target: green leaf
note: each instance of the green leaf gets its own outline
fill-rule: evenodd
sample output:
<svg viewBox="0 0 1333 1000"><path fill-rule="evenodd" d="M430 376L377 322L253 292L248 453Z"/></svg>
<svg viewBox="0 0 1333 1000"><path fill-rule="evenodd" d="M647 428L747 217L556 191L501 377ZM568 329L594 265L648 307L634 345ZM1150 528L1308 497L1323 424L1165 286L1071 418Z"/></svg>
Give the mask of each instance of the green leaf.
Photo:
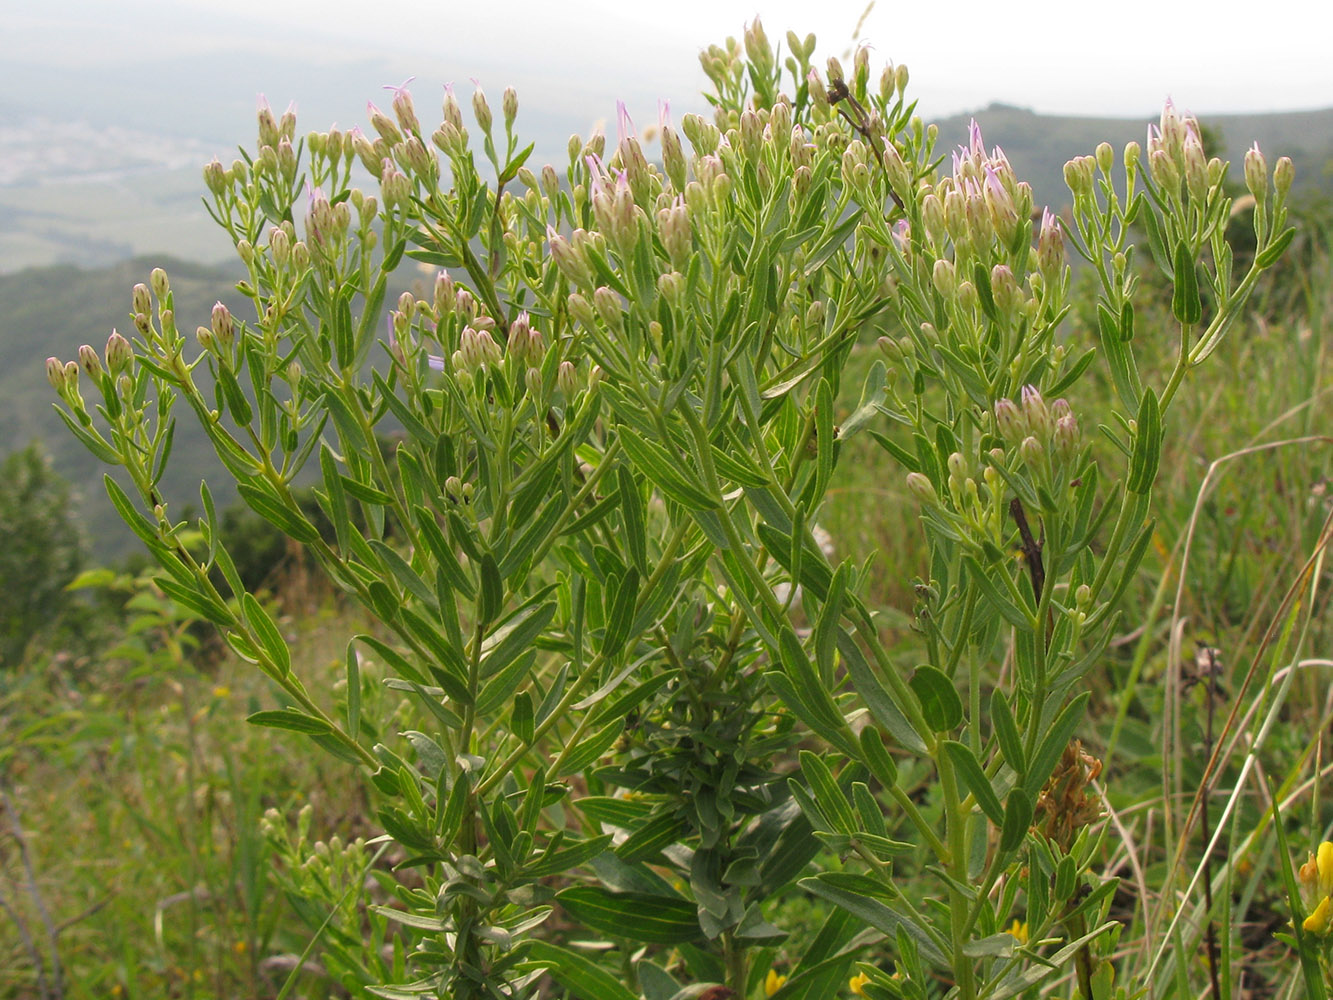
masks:
<svg viewBox="0 0 1333 1000"><path fill-rule="evenodd" d="M639 588L639 571L634 567L629 567L614 593L609 595L610 601L601 652L606 660L613 661L619 656L631 632Z"/></svg>
<svg viewBox="0 0 1333 1000"><path fill-rule="evenodd" d="M1198 324L1202 316L1202 304L1197 284L1194 255L1186 242L1182 239L1176 246L1174 253L1174 270L1172 304L1172 311L1177 321L1187 326Z"/></svg>
<svg viewBox="0 0 1333 1000"><path fill-rule="evenodd" d="M703 939L703 933L699 925L696 905L684 899L654 895L638 892L612 892L595 885L570 887L556 894L555 899L578 921L594 931L614 937L649 944L673 944Z"/></svg>
<svg viewBox="0 0 1333 1000"><path fill-rule="evenodd" d="M481 585L480 597L477 609L478 624L483 627L493 621L503 607L504 599L504 591L503 582L496 562L490 552L481 554L478 567Z"/></svg>
<svg viewBox="0 0 1333 1000"><path fill-rule="evenodd" d="M613 838L608 834L587 839L562 850L548 850L536 861L528 864L523 870L524 877L545 878L561 874L584 865L606 852Z"/></svg>
<svg viewBox="0 0 1333 1000"><path fill-rule="evenodd" d="M812 791L820 812L830 820L833 830L852 837L859 831L852 807L821 756L803 749L799 754L801 771Z"/></svg>
<svg viewBox="0 0 1333 1000"><path fill-rule="evenodd" d="M1146 494L1151 488L1156 477L1160 459L1162 430L1158 401L1151 387L1145 387L1137 416L1137 428L1126 487L1128 491L1139 494Z"/></svg>
<svg viewBox="0 0 1333 1000"><path fill-rule="evenodd" d="M1022 844L1031 825L1033 813L1032 799L1020 788L1016 787L1010 791L1006 804L1000 839L1000 851L1007 852L1015 850Z"/></svg>
<svg viewBox="0 0 1333 1000"><path fill-rule="evenodd" d="M896 786L898 774L896 763L885 747L879 730L874 725L866 725L861 731L859 739L864 762L878 781L887 789Z"/></svg>
<svg viewBox="0 0 1333 1000"><path fill-rule="evenodd" d="M238 483L238 493L246 504L258 514L295 540L305 544L316 542L320 537L317 528L306 519L299 511L288 507L268 492L248 483Z"/></svg>
<svg viewBox="0 0 1333 1000"><path fill-rule="evenodd" d="M530 649L485 684L477 698L476 705L476 713L485 718L508 701L518 687L531 672L536 659L536 649Z"/></svg>
<svg viewBox="0 0 1333 1000"><path fill-rule="evenodd" d="M462 594L468 601L475 597L475 589L440 527L433 513L423 506L413 507L413 514L420 536L430 550L438 566L453 589Z"/></svg>
<svg viewBox="0 0 1333 1000"><path fill-rule="evenodd" d="M664 496L691 511L712 510L721 506L720 501L709 495L702 483L692 477L684 463L659 446L648 441L626 426L622 424L618 429L619 438L626 453L639 471L649 478Z"/></svg>
<svg viewBox="0 0 1333 1000"><path fill-rule="evenodd" d="M1105 304L1099 302L1097 310L1098 318L1099 342L1108 363L1117 394L1125 407L1135 407L1142 393L1141 384L1133 356L1126 341L1121 336L1119 320Z"/></svg>
<svg viewBox="0 0 1333 1000"><path fill-rule="evenodd" d="M267 654L282 676L289 674L291 669L290 654L286 643L272 618L257 600L250 593L244 593L240 599L245 620Z"/></svg>
<svg viewBox="0 0 1333 1000"><path fill-rule="evenodd" d="M833 903L892 938L900 927L915 942L923 957L934 964L947 965L947 960L943 951L915 920L896 911L869 895L864 889L873 888L873 883L863 876L839 877L837 873L827 873L802 879L797 885L814 895Z"/></svg>
<svg viewBox="0 0 1333 1000"><path fill-rule="evenodd" d="M534 715L531 697L527 691L523 691L515 695L510 717L510 727L514 733L524 745L531 745L535 737Z"/></svg>
<svg viewBox="0 0 1333 1000"><path fill-rule="evenodd" d="M656 857L662 849L675 842L680 835L688 828L688 824L683 816L669 812L665 812L647 822L616 847L615 853L623 862L645 861Z"/></svg>
<svg viewBox="0 0 1333 1000"><path fill-rule="evenodd" d="M990 702L990 716L993 729L1006 763L1022 778L1026 770L1026 762L1021 739L1012 711L1006 698L1001 690L997 688L993 693Z"/></svg>
<svg viewBox="0 0 1333 1000"><path fill-rule="evenodd" d="M1082 691L1072 699L1051 724L1032 759L1030 768L1022 786L1029 797L1035 797L1048 780L1075 731L1083 720L1084 711L1090 696L1090 691Z"/></svg>
<svg viewBox="0 0 1333 1000"><path fill-rule="evenodd" d="M963 716L962 702L952 681L941 671L931 665L922 665L917 668L909 681L909 685L921 704L922 712L927 724L933 732L947 732L961 724Z"/></svg>
<svg viewBox="0 0 1333 1000"><path fill-rule="evenodd" d="M854 638L844 630L840 630L838 646L853 687L861 696L874 719L894 740L907 749L919 754L924 754L927 748L923 735L919 734L863 655Z"/></svg>
<svg viewBox="0 0 1333 1000"><path fill-rule="evenodd" d="M481 678L487 678L501 671L523 653L529 650L553 618L557 608L555 600L540 604L530 604L521 608L483 642L481 651L483 656L480 667Z"/></svg>
<svg viewBox="0 0 1333 1000"><path fill-rule="evenodd" d="M194 587L187 587L171 577L157 576L155 582L165 594L179 605L206 620L222 626L234 626L237 621L228 609Z"/></svg>
<svg viewBox="0 0 1333 1000"><path fill-rule="evenodd" d="M253 725L276 728L309 735L327 735L334 732L333 727L323 720L294 710L285 709L257 712L248 716L246 721Z"/></svg>
<svg viewBox="0 0 1333 1000"><path fill-rule="evenodd" d="M1289 227L1270 242L1255 258L1255 266L1265 269L1272 266L1283 255L1295 236L1296 231L1294 227Z"/></svg>
<svg viewBox="0 0 1333 1000"><path fill-rule="evenodd" d="M624 723L620 720L615 720L575 746L562 763L559 770L553 777L559 777L580 772L606 753L624 731Z"/></svg>
<svg viewBox="0 0 1333 1000"><path fill-rule="evenodd" d="M644 507L642 498L632 473L626 465L620 464L617 470L618 490L619 502L626 535L625 542L634 566L640 574L647 575L648 571Z"/></svg>
<svg viewBox="0 0 1333 1000"><path fill-rule="evenodd" d="M361 707L361 686L359 657L355 649L353 640L348 643L345 656L346 696L347 696L346 711L348 737L355 742L359 738Z"/></svg>
<svg viewBox="0 0 1333 1000"><path fill-rule="evenodd" d="M639 1000L636 996L614 977L588 959L544 940L530 939L521 944L524 955L530 958L522 964L531 968L545 968L571 995L583 1000Z"/></svg>
<svg viewBox="0 0 1333 1000"><path fill-rule="evenodd" d="M1004 825L1005 811L982 767L971 749L963 743L951 740L944 740L941 744L949 757L964 785L972 794L985 815L998 827Z"/></svg>

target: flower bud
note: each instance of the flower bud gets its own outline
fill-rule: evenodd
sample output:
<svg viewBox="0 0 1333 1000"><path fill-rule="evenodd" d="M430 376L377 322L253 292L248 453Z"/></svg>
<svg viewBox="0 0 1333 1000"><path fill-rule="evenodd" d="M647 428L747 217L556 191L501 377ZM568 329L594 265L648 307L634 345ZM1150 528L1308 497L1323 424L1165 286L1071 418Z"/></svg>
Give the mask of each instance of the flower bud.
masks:
<svg viewBox="0 0 1333 1000"><path fill-rule="evenodd" d="M164 303L170 293L170 287L167 273L160 267L152 270L150 274L150 284L154 294L157 298L160 304Z"/></svg>
<svg viewBox="0 0 1333 1000"><path fill-rule="evenodd" d="M402 141L404 137L397 124L371 102L367 102L367 112L372 126L379 135L391 146Z"/></svg>
<svg viewBox="0 0 1333 1000"><path fill-rule="evenodd" d="M1017 406L1007 398L1000 398L994 405L994 411L996 422L996 427L1001 437L1007 442L1011 443L1022 438L1024 431L1024 424L1022 416Z"/></svg>
<svg viewBox="0 0 1333 1000"><path fill-rule="evenodd" d="M491 335L489 330L483 329L476 334L477 348L481 362L493 368L498 367L501 363L503 358L501 348Z"/></svg>
<svg viewBox="0 0 1333 1000"><path fill-rule="evenodd" d="M938 508L942 507L939 497L929 478L920 472L912 472L907 475L906 480L907 489L924 508Z"/></svg>
<svg viewBox="0 0 1333 1000"><path fill-rule="evenodd" d="M1102 142L1095 149L1095 157L1097 165L1104 177L1110 177L1114 163L1114 151L1111 145L1107 142Z"/></svg>
<svg viewBox="0 0 1333 1000"><path fill-rule="evenodd" d="M1024 422L1028 431L1043 442L1049 441L1053 430L1054 420L1038 389L1030 384L1022 388L1021 403Z"/></svg>
<svg viewBox="0 0 1333 1000"><path fill-rule="evenodd" d="M900 96L905 94L909 81L909 72L908 67L904 64L900 63L896 68L895 73L895 88Z"/></svg>
<svg viewBox="0 0 1333 1000"><path fill-rule="evenodd" d="M619 296L610 288L603 286L597 288L594 294L594 306L604 322L612 331L619 333L623 331L623 321L622 308Z"/></svg>
<svg viewBox="0 0 1333 1000"><path fill-rule="evenodd" d="M1208 176L1206 159L1201 140L1194 129L1188 129L1183 148L1185 182L1191 197L1198 202L1206 201L1208 193Z"/></svg>
<svg viewBox="0 0 1333 1000"><path fill-rule="evenodd" d="M1064 260L1064 249L1062 228L1058 219L1047 209L1043 209L1043 213L1037 248L1037 266L1044 280L1052 285L1057 283Z"/></svg>
<svg viewBox="0 0 1333 1000"><path fill-rule="evenodd" d="M535 400L540 400L543 394L542 391L543 387L542 382L541 373L537 368L529 367L524 374L524 382L526 391L529 396Z"/></svg>
<svg viewBox="0 0 1333 1000"><path fill-rule="evenodd" d="M141 283L134 285L132 296L132 313L147 316L153 311L148 287Z"/></svg>
<svg viewBox="0 0 1333 1000"><path fill-rule="evenodd" d="M592 285L592 270L583 252L562 236L553 227L548 226L548 240L551 256L560 271L571 284L582 287L586 287Z"/></svg>
<svg viewBox="0 0 1333 1000"><path fill-rule="evenodd" d="M999 264L992 268L991 275L992 295L997 308L1001 314L1011 318L1015 315L1022 300L1022 293L1011 270L1007 265Z"/></svg>
<svg viewBox="0 0 1333 1000"><path fill-rule="evenodd" d="M556 385L567 401L574 398L580 387L575 366L571 361L565 360L560 363L557 370Z"/></svg>
<svg viewBox="0 0 1333 1000"><path fill-rule="evenodd" d="M1159 148L1151 152L1149 156L1149 171L1155 183L1167 194L1173 196L1178 195L1181 178L1180 171L1164 150Z"/></svg>
<svg viewBox="0 0 1333 1000"><path fill-rule="evenodd" d="M657 288L659 293L670 306L679 306L685 289L685 278L680 272L670 271L660 275L657 282Z"/></svg>
<svg viewBox="0 0 1333 1000"><path fill-rule="evenodd" d="M65 372L65 367L56 357L47 357L45 364L46 374L49 382L57 392L63 392L66 383Z"/></svg>
<svg viewBox="0 0 1333 1000"><path fill-rule="evenodd" d="M946 259L937 259L933 269L933 283L940 295L946 299L951 299L955 294L957 287L957 278L953 261Z"/></svg>
<svg viewBox="0 0 1333 1000"><path fill-rule="evenodd" d="M1278 159L1274 168L1273 177L1276 194L1279 201L1284 201L1293 184L1294 178L1294 167L1290 157L1284 156Z"/></svg>
<svg viewBox="0 0 1333 1000"><path fill-rule="evenodd" d="M64 364L64 376L65 388L72 392L76 393L78 389L79 373L79 366L77 362L73 361L69 361Z"/></svg>
<svg viewBox="0 0 1333 1000"><path fill-rule="evenodd" d="M218 300L212 308L211 317L211 331L220 343L224 349L230 348L234 338L234 325L232 317L227 307Z"/></svg>
<svg viewBox="0 0 1333 1000"><path fill-rule="evenodd" d="M505 89L502 96L502 112L506 129L511 129L518 111L518 99L515 89L511 86Z"/></svg>
<svg viewBox="0 0 1333 1000"><path fill-rule="evenodd" d="M129 368L133 360L133 353L129 341L113 329L108 339L105 349L105 355L107 367L113 375L117 375Z"/></svg>
<svg viewBox="0 0 1333 1000"><path fill-rule="evenodd" d="M478 85L475 90L472 99L472 106L475 118L482 131L486 133L490 133L493 120L491 111L482 88Z"/></svg>
<svg viewBox="0 0 1333 1000"><path fill-rule="evenodd" d="M1044 449L1036 437L1028 436L1020 443L1019 452L1022 461L1031 469L1035 471L1041 468L1044 455Z"/></svg>
<svg viewBox="0 0 1333 1000"><path fill-rule="evenodd" d="M228 190L228 180L226 170L216 155L203 169L205 184L213 195L220 196Z"/></svg>
<svg viewBox="0 0 1333 1000"><path fill-rule="evenodd" d="M570 314L585 327L591 327L595 321L595 314L591 305L582 294L576 292L570 294L567 299L567 306Z"/></svg>
<svg viewBox="0 0 1333 1000"><path fill-rule="evenodd" d="M445 95L442 106L442 122L452 125L456 129L462 130L463 124L461 111L451 84L446 84L445 89Z"/></svg>
<svg viewBox="0 0 1333 1000"><path fill-rule="evenodd" d="M1075 592L1074 598L1076 608L1080 610L1086 610L1091 605L1092 597L1091 587L1087 584L1080 584Z"/></svg>
<svg viewBox="0 0 1333 1000"><path fill-rule="evenodd" d="M1080 437L1077 421L1072 412L1065 412L1057 418L1052 438L1055 453L1061 460L1068 460L1076 454Z"/></svg>

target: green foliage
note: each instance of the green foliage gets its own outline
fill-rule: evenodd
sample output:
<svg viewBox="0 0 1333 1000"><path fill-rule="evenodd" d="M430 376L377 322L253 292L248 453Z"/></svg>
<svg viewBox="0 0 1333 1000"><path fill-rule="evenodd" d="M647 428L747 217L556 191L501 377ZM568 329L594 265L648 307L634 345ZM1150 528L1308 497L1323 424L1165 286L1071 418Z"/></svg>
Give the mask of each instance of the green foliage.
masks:
<svg viewBox="0 0 1333 1000"><path fill-rule="evenodd" d="M704 53L716 125L694 115L662 131L663 168L651 167L629 128L609 157L602 136L571 140L567 168L532 171L514 128L518 97L505 92L502 134L481 91L472 99L485 178L452 93L428 136L405 90L371 120L377 136L295 133L295 117L260 110L258 152L205 170L213 210L247 268L248 321L219 303L188 354L166 272L133 290L135 339L80 353L95 407L84 402L79 365L50 368L68 429L94 453L123 466L131 491L107 478L109 499L161 568L153 582L176 606L214 622L233 651L268 680L273 700L252 706L249 722L304 740L368 775L394 871L378 871L368 842L346 837L309 849L309 815L266 817L265 838L290 869L283 886L334 979L377 996L534 996L547 974L572 996L690 996L714 983L739 996L832 998L859 956L858 993L923 997L943 982L962 1000L1030 995L1073 975L1085 1000L1110 994L1118 937L1093 785L1102 765L1078 745L1095 678L1154 539L1153 497L1185 377L1215 351L1287 241L1288 161L1257 172L1254 263L1241 273L1226 241L1225 165L1206 159L1196 124L1167 109L1149 148L1116 160L1108 145L1067 165L1074 222L1034 225L1032 192L976 130L943 174L934 131L914 117L901 68L871 85L867 50L825 83L809 64L815 40L788 35L785 63L755 21L743 39ZM244 581L209 486L192 526L161 488L181 411L200 425L248 509L296 543L371 624L342 638L340 695L330 704L279 620ZM821 546L816 527L862 429L901 467L924 534L911 646L889 647L865 595L869 565ZM1131 226L1140 223L1173 291L1166 368L1142 366ZM1066 239L1097 277L1098 346L1075 353L1060 334L1069 309ZM833 908L775 988L763 967L788 941L776 904L801 892ZM429 291L400 295L379 340L390 275L408 258L442 268ZM850 377L858 344L883 330L883 363ZM370 871L392 896L365 915L352 895ZM297 476L319 467L314 509L299 500ZM377 197L352 186L355 157L380 183ZM392 422L405 433L387 450L376 434Z"/></svg>
<svg viewBox="0 0 1333 1000"><path fill-rule="evenodd" d="M35 635L59 621L69 607L70 597L65 588L77 572L83 559L82 535L70 509L70 485L55 474L45 453L36 443L6 456L0 471L0 669L20 666L26 649Z"/></svg>

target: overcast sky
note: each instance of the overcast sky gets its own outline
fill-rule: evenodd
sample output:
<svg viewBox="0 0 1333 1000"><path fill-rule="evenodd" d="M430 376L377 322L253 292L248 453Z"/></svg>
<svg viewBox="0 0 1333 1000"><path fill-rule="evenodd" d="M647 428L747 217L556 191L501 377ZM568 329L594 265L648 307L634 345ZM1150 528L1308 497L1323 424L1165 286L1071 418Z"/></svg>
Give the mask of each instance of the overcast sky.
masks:
<svg viewBox="0 0 1333 1000"><path fill-rule="evenodd" d="M0 0L0 35L7 39L0 64L37 66L55 82L63 73L99 73L104 81L125 80L159 55L192 60L212 79L245 93L249 108L265 81L227 77L228 60L241 51L261 58L275 74L289 57L324 66L363 98L353 107L339 94L343 126L360 120L366 96L388 103L379 86L413 76L417 102L435 107L443 82L454 81L465 98L477 77L494 101L507 84L517 86L522 106L541 112L577 108L590 122L614 116L614 100L624 97L640 127L656 120L656 98L669 98L677 112L700 107L699 49L740 29L758 13L775 41L789 28L818 34L820 55L844 53L865 7L859 0L473 0L73 0L44 4ZM1168 95L1193 114L1321 108L1333 105L1333 5L1326 2L1246 3L1157 0L1049 0L1008 4L955 0L879 1L862 25L861 37L874 48L875 62L907 63L923 115L938 117L1000 101L1050 113L1138 117L1151 115ZM269 95L279 110L292 97L324 114L316 80L282 78ZM337 75L337 67L356 63L367 76ZM149 80L144 86L171 89L183 80ZM302 129L329 125L303 116Z"/></svg>

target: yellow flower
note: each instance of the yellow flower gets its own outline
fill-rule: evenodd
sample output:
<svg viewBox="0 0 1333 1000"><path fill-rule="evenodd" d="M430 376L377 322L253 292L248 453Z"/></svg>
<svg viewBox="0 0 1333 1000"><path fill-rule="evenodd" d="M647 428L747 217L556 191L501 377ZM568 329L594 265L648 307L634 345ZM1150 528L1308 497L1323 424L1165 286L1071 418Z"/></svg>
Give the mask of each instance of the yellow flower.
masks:
<svg viewBox="0 0 1333 1000"><path fill-rule="evenodd" d="M764 987L766 997L771 997L780 990L787 980L787 975L778 974L774 969L769 969L765 978Z"/></svg>
<svg viewBox="0 0 1333 1000"><path fill-rule="evenodd" d="M1319 894L1326 896L1333 895L1333 842L1324 841L1319 845L1316 864L1318 879Z"/></svg>
<svg viewBox="0 0 1333 1000"><path fill-rule="evenodd" d="M1020 945L1026 945L1029 940L1029 928L1027 923L1014 919L1007 932L1016 939Z"/></svg>
<svg viewBox="0 0 1333 1000"><path fill-rule="evenodd" d="M849 981L849 987L852 993L858 996L865 997L864 986L870 982L870 976L863 973L852 977Z"/></svg>
<svg viewBox="0 0 1333 1000"><path fill-rule="evenodd" d="M1327 934L1333 921L1333 904L1328 896L1324 896L1303 923L1303 929L1310 933L1322 936Z"/></svg>

